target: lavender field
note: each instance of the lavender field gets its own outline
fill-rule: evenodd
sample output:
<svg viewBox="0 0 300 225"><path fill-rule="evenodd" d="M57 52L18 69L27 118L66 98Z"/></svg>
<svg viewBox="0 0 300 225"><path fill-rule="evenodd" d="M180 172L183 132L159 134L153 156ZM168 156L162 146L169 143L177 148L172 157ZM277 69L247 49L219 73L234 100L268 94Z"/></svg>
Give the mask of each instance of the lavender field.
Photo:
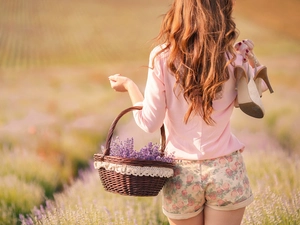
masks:
<svg viewBox="0 0 300 225"><path fill-rule="evenodd" d="M146 79L148 56L160 25L161 17L171 1L151 0L147 1L129 0L105 0L68 1L50 0L36 1L0 0L0 185L0 225L29 224L116 224L159 225L168 223L162 212L160 196L149 198L124 197L106 192L102 188L97 172L92 167L93 154L99 152L99 146L104 143L107 131L114 117L123 109L130 106L130 102L126 95L116 93L110 89L107 77L112 74L119 73L132 77L143 89ZM300 2L296 0L278 1L256 0L254 1L237 1L235 16L240 32L240 39L247 38L252 39L256 44L256 51L259 58L268 68L270 79L275 90L275 94L264 93L263 100L267 115L261 120L248 117L239 110L235 110L233 117L233 128L235 133L247 146L244 155L255 196L255 202L248 208L242 224L300 224L300 180L299 176L300 162L300 107L298 103L300 82L299 76L300 66L300 31L298 30ZM139 145L156 140L158 136L145 134L140 138L140 130L134 125L130 115L123 118L118 127L117 132L120 137L139 136Z"/></svg>

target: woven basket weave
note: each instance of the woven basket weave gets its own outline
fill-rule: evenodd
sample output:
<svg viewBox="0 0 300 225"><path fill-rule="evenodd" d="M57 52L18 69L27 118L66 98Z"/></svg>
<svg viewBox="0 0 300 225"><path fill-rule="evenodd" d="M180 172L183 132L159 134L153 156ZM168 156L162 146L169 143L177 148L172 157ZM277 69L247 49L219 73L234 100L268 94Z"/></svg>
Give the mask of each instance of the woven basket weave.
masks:
<svg viewBox="0 0 300 225"><path fill-rule="evenodd" d="M156 196L160 191L164 185L168 178L169 177L153 176L144 176L128 174L123 174L118 171L110 170L104 167L100 167L98 170L101 182L105 190L111 192L129 196ZM140 106L135 106L126 109L121 112L115 119L112 124L109 130L106 140L105 150L103 154L94 154L94 163L104 163L110 165L118 165L142 168L154 168L160 170L168 169L169 170L171 169L173 174L174 164L165 162L148 160L141 160L118 157L114 156L110 156L110 147L112 139L113 134L116 126L121 117L127 113L133 110L140 110L143 108ZM166 142L164 127L163 125L160 130L161 132L161 156L164 156L164 153Z"/></svg>

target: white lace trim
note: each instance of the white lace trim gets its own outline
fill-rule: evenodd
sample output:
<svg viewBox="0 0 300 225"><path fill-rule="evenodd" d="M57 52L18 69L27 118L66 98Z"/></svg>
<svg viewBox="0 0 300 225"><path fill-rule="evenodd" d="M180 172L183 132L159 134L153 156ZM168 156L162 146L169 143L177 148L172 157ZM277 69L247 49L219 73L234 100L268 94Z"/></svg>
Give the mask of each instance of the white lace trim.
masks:
<svg viewBox="0 0 300 225"><path fill-rule="evenodd" d="M95 169L104 168L107 170L112 171L126 175L143 176L160 177L164 177L168 178L173 176L174 172L173 169L169 168L159 167L143 167L137 166L123 165L115 164L107 162L96 161L95 163L94 161L94 167Z"/></svg>

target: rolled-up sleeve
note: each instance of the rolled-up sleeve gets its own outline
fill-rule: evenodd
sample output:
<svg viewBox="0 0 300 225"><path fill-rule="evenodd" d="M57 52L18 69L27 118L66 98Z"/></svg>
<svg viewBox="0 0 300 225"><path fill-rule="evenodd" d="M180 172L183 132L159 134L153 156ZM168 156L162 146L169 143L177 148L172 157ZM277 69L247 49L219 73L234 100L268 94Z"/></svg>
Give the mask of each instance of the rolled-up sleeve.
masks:
<svg viewBox="0 0 300 225"><path fill-rule="evenodd" d="M161 49L157 47L151 52L149 60L149 64L148 75L144 94L144 98L143 102L140 102L134 105L143 106L142 110L138 110L133 112L134 118L138 126L145 131L151 133L156 131L162 126L164 119L166 111L166 101L165 90L164 77L162 65L165 63L159 54L156 58L155 55Z"/></svg>

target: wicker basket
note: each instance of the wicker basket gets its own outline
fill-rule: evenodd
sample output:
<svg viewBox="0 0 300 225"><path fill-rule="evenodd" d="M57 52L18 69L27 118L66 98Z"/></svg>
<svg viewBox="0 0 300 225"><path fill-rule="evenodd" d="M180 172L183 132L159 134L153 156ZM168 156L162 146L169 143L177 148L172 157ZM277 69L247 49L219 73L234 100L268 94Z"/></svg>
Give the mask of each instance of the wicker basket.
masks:
<svg viewBox="0 0 300 225"><path fill-rule="evenodd" d="M100 179L105 190L111 192L129 196L156 196L160 191L169 177L173 175L174 164L165 162L148 160L141 160L110 156L110 147L114 130L120 118L127 113L133 110L141 110L142 106L135 106L126 109L119 114L113 122L110 128L107 136L105 150L103 154L94 154L94 160L95 168L98 169ZM116 169L117 167L125 168L129 167L134 169L137 168L146 171L146 175L126 173L123 173ZM164 127L163 125L161 128L161 154L164 155L165 146L166 141ZM157 171L159 175L147 174L147 169ZM163 171L163 173L159 172Z"/></svg>

